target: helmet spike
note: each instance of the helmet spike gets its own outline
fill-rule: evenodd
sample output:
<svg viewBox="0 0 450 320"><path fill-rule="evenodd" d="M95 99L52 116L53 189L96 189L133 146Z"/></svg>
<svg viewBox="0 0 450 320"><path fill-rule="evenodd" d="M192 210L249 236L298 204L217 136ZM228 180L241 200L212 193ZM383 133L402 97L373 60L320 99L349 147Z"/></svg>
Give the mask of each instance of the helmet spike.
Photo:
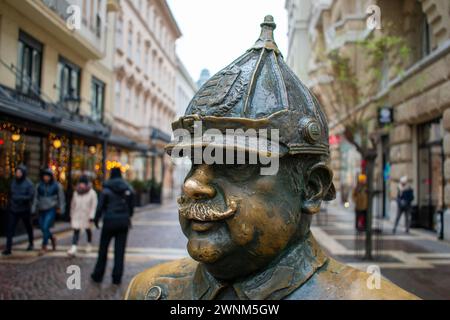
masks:
<svg viewBox="0 0 450 320"><path fill-rule="evenodd" d="M275 42L274 37L274 31L276 28L276 24L275 24L273 16L269 15L268 15L264 17L264 22L260 24L261 28L261 32L259 38L251 49L259 49L263 48L267 49L272 50L278 54L280 53L280 52Z"/></svg>

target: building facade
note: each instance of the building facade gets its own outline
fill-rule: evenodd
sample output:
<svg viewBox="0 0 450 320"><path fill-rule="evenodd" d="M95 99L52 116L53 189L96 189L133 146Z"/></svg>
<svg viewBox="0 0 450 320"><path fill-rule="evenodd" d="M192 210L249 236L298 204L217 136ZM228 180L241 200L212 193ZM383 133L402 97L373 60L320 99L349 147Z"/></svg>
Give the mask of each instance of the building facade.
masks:
<svg viewBox="0 0 450 320"><path fill-rule="evenodd" d="M450 3L445 0L369 0L365 1L347 0L321 1L312 4L308 30L309 35L310 57L308 65L308 84L324 107L329 119L332 156L331 164L335 172L335 182L338 188L344 185L342 180L343 158L344 132L349 120L356 116L367 129L368 144L377 149L374 187L376 192L374 207L376 215L394 218L396 209L395 200L399 178L406 175L414 189L415 197L412 217L414 226L435 230L440 229L440 211L445 211L450 203L450 44ZM450 226L445 230L450 233Z"/></svg>
<svg viewBox="0 0 450 320"><path fill-rule="evenodd" d="M5 208L7 187L18 163L25 163L29 169L29 177L36 182L39 177L40 168L46 166L51 168L70 196L73 185L81 174L89 174L98 190L106 175L106 147L109 138L108 117L110 111L113 82L113 74L107 60L107 16L118 9L118 2L105 0L91 1L74 0L70 1L42 0L0 1L0 200L0 207Z"/></svg>
<svg viewBox="0 0 450 320"><path fill-rule="evenodd" d="M176 102L177 118L184 115L188 105L191 100L198 89L196 84L185 67L182 61L177 57L176 91ZM173 161L175 166L174 171L174 190L176 195L179 195L183 183L185 178L191 167L190 159L178 159L174 158Z"/></svg>
<svg viewBox="0 0 450 320"><path fill-rule="evenodd" d="M289 15L288 20L288 51L286 61L291 68L300 78L304 83L308 83L308 66L311 52L309 38L309 26L312 14L312 0L287 0L285 3L285 7Z"/></svg>
<svg viewBox="0 0 450 320"><path fill-rule="evenodd" d="M130 149L120 148L110 151L116 155L113 161L129 168L127 175L129 179L134 180L146 181L151 180L163 188L164 195L169 196L172 192L173 186L172 165L169 157L164 154L163 146L170 140L171 124L176 115L176 87L177 61L175 53L175 42L182 35L165 0L122 0L120 4L120 10L112 22L116 34L111 39L114 43L113 69L114 73L114 100L112 114L113 121L112 128L113 135L120 136L125 136L131 140L149 146L149 151L144 153Z"/></svg>
<svg viewBox="0 0 450 320"><path fill-rule="evenodd" d="M82 174L90 176L96 189L100 190L112 167L120 167L126 176L138 188L146 189L144 203L153 200L157 202L164 196L170 196L173 188L172 165L169 157L165 156L163 147L170 138L170 125L176 114L176 78L178 66L175 54L175 41L181 34L165 1L91 0L0 0L0 210L0 230L4 231L8 186L18 164L25 163L29 169L29 176L34 182L38 181L40 167L50 167L64 187L69 201L75 183Z"/></svg>

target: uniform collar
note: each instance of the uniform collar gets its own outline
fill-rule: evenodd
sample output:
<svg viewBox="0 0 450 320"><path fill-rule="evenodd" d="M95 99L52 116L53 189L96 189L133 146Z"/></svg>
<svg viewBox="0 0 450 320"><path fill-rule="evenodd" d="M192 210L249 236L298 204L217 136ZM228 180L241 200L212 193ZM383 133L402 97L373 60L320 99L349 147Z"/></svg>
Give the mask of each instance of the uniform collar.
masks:
<svg viewBox="0 0 450 320"><path fill-rule="evenodd" d="M306 282L328 259L310 232L308 237L297 245L289 250L278 262L255 274L240 281L230 284L224 283L215 278L207 271L203 264L199 264L195 273L193 291L194 299L205 300L209 300L214 299L221 290L227 286L231 285L239 298L245 300L282 299Z"/></svg>

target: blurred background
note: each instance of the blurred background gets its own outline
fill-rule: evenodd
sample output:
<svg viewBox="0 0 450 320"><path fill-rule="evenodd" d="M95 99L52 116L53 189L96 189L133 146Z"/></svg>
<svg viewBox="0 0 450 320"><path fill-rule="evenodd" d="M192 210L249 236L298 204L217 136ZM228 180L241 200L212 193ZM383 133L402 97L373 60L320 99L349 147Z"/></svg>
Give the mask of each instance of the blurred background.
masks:
<svg viewBox="0 0 450 320"><path fill-rule="evenodd" d="M127 256L129 277L152 264L186 255L184 239L179 230L174 203L190 164L181 160L173 162L164 152L164 145L171 139L171 122L183 114L191 98L203 83L247 50L257 40L263 16L272 14L277 24L276 41L287 63L321 103L327 115L330 129L331 165L338 197L333 203L326 204L313 229L319 241L336 258L361 268L376 261L386 277L423 298L450 298L450 214L447 208L450 196L450 1L443 0L158 0L0 0L0 240L4 239L7 222L6 208L9 186L16 167L22 163L27 165L30 179L37 183L40 167L49 166L62 184L69 202L80 175L89 175L97 192L113 167L119 167L136 192L140 212ZM0 272L12 275L0 279L0 298L118 298L123 290L68 293L59 284L42 296L14 286L15 276L26 271L37 288L47 259L41 259L23 251L14 258L0 258ZM398 184L404 176L415 194L411 207L411 233L403 233L401 221L398 235L391 232L397 215ZM352 195L361 175L365 176L368 200L362 225L355 225L355 199ZM67 260L62 252L51 255L55 275L49 283L62 281ZM68 212L57 224L63 240L67 229ZM77 264L90 266L93 255L78 256ZM24 230L19 226L16 241L20 248Z"/></svg>

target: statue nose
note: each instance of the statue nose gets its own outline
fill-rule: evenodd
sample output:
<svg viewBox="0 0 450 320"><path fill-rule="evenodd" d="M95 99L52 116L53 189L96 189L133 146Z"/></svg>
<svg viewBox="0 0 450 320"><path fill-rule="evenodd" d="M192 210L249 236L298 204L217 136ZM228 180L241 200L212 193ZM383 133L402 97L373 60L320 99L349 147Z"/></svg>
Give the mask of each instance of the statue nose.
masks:
<svg viewBox="0 0 450 320"><path fill-rule="evenodd" d="M185 195L192 199L198 200L203 199L213 198L216 194L216 190L209 184L211 177L211 173L209 168L205 165L201 165L200 167L196 169L190 177L186 179L183 185L183 191Z"/></svg>

